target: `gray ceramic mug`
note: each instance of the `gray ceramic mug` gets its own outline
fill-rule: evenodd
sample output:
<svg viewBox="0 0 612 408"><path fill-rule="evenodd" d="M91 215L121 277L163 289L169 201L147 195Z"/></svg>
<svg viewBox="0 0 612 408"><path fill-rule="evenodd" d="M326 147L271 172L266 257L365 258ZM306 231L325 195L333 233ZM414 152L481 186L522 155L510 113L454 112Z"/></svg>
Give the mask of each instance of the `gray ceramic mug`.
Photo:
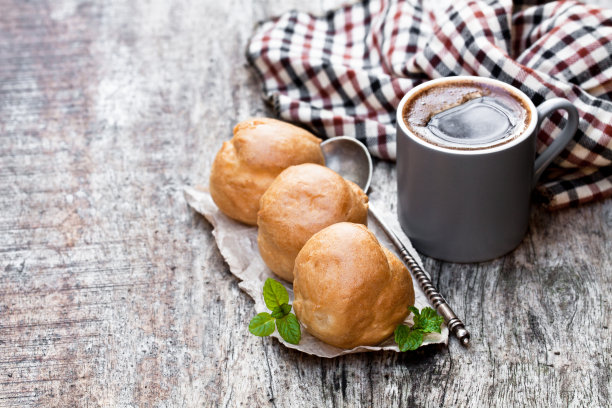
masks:
<svg viewBox="0 0 612 408"><path fill-rule="evenodd" d="M416 249L426 255L442 260L454 262L477 262L492 259L505 254L514 249L522 240L528 228L531 191L540 175L574 136L578 123L578 114L576 109L568 100L558 98L547 100L538 107L521 91L500 81L479 77L448 77L429 81L413 89L404 96L397 109L397 163L398 213L400 224ZM477 150L458 150L432 144L415 135L403 120L403 108L416 93L427 87L445 86L458 79L500 87L520 98L529 111L530 118L523 132L509 142L489 148ZM537 134L542 120L557 109L566 110L568 115L565 127L549 147L535 160Z"/></svg>

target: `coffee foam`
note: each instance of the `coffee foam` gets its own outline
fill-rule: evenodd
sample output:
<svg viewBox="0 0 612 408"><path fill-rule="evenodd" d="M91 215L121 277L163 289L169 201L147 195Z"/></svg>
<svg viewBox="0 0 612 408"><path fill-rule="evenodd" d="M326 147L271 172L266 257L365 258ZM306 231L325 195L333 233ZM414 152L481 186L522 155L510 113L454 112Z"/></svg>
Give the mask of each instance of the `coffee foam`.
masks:
<svg viewBox="0 0 612 408"><path fill-rule="evenodd" d="M506 88L472 80L458 79L438 86L434 85L421 89L411 96L403 108L402 116L407 127L417 136L428 143L441 147L459 150L476 150L492 148L510 142L522 134L527 128L531 119L530 109L526 102L517 94ZM478 103L481 101L485 101L483 106L496 110L506 115L510 123L509 130L500 137L496 138L472 138L470 134L457 137L448 137L434 128L435 134L428 126L432 118L437 119L436 115L443 116L450 110L460 111L460 106ZM469 125L471 117L466 117L464 122Z"/></svg>

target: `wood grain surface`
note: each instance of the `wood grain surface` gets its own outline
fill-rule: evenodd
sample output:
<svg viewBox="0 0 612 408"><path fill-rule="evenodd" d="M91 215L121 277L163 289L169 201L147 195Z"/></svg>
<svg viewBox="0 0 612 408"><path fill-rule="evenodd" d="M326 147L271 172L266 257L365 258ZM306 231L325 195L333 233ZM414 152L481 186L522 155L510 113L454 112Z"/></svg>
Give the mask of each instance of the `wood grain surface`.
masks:
<svg viewBox="0 0 612 408"><path fill-rule="evenodd" d="M260 97L260 84L245 64L244 49L256 22L295 6L325 9L330 3L271 0L172 0L96 1L58 0L0 0L0 407L54 406L153 407L235 406L310 407L340 406L475 407L611 407L612 393L612 200L552 214L534 206L528 235L517 250L501 259L479 264L458 265L426 259L426 266L440 289L472 332L472 345L466 349L456 343L405 354L386 352L352 355L331 360L310 357L282 347L277 341L250 336L246 327L253 314L252 301L241 292L215 246L209 223L186 206L181 186L206 183L212 158L237 121L252 115L269 115ZM380 209L395 211L395 175L392 163L376 162L371 199Z"/></svg>

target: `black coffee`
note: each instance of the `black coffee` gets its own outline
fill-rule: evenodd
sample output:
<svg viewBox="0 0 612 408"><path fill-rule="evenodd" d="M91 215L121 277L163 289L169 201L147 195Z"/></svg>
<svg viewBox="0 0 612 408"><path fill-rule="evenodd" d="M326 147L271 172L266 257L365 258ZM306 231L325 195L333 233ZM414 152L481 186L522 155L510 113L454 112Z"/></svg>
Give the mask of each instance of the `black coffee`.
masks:
<svg viewBox="0 0 612 408"><path fill-rule="evenodd" d="M520 135L527 127L530 121L530 113L523 100L517 95L503 88L488 84L458 79L443 85L426 87L413 96L403 109L403 117L406 124L413 133L425 141L440 146L454 149L467 150L490 148L510 141Z"/></svg>

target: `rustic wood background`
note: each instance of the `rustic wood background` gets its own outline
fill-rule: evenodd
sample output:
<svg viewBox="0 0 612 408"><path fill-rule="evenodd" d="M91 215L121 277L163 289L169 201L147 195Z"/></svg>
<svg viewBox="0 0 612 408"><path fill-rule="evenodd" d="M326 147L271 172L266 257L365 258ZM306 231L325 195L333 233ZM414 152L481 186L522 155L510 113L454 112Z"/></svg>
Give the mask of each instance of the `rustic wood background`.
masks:
<svg viewBox="0 0 612 408"><path fill-rule="evenodd" d="M612 200L552 214L534 206L529 233L515 253L488 263L461 265L425 260L437 285L472 331L472 345L466 350L456 342L411 353L380 352L323 360L286 349L274 340L255 338L246 329L253 312L251 300L241 292L215 246L209 223L187 207L180 187L206 182L213 156L236 122L252 115L269 115L260 99L260 85L246 65L242 52L256 22L295 6L325 9L330 3L274 0L161 0L109 1L46 0L0 0L0 407L47 406L272 406L276 407L371 406L537 406L610 407L612 396ZM394 165L377 162L371 199L379 208L394 210Z"/></svg>

